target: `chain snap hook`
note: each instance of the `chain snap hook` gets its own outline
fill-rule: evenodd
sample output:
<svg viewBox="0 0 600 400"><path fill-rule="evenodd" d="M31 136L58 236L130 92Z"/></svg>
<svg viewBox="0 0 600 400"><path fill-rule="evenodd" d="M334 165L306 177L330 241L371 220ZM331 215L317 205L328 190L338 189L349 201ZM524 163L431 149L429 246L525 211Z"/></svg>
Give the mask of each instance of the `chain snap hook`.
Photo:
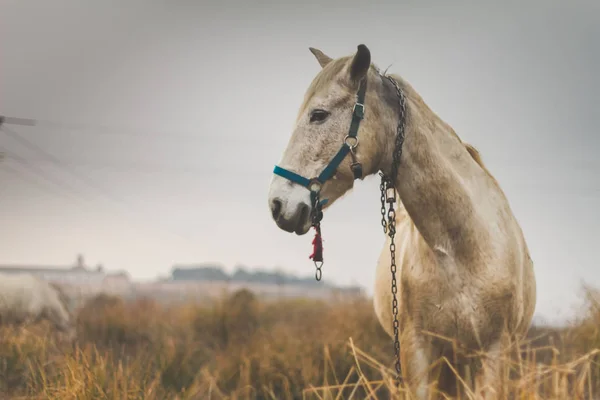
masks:
<svg viewBox="0 0 600 400"><path fill-rule="evenodd" d="M317 281L321 281L322 275L322 270L323 262L321 261L315 261L314 264L316 268L315 275L315 277Z"/></svg>

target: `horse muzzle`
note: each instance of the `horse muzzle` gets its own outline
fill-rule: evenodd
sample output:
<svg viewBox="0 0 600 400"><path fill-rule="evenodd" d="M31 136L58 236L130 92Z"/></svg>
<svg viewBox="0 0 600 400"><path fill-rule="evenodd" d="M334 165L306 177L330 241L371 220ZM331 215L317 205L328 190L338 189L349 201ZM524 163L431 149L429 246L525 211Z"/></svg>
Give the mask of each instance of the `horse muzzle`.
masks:
<svg viewBox="0 0 600 400"><path fill-rule="evenodd" d="M283 230L290 233L295 233L298 235L306 234L309 230L311 225L311 207L306 201L294 202L286 201L278 197L275 197L270 200L270 205L272 216L278 227Z"/></svg>

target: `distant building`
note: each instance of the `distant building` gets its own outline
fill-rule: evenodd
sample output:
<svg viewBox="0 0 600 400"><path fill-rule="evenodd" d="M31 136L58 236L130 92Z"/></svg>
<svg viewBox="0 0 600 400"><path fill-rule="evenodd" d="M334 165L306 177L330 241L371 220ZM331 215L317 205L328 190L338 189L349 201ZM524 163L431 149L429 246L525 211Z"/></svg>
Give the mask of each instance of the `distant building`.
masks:
<svg viewBox="0 0 600 400"><path fill-rule="evenodd" d="M229 275L223 271L220 267L209 266L197 267L184 267L176 266L172 269L171 278L174 281L229 281L230 279Z"/></svg>
<svg viewBox="0 0 600 400"><path fill-rule="evenodd" d="M106 281L123 283L125 281L129 282L129 278L127 274L123 272L108 275L100 264L96 269L87 268L82 255L78 255L75 265L57 266L27 265L0 265L0 272L12 274L29 273L47 281L63 284L76 285L104 284Z"/></svg>
<svg viewBox="0 0 600 400"><path fill-rule="evenodd" d="M363 294L363 290L360 286L338 287L329 283L316 281L314 276L299 277L285 273L279 270L270 271L256 269L252 271L247 270L240 266L231 275L224 271L221 267L212 265L199 265L183 266L179 265L172 268L169 285L210 284L215 288L220 287L227 287L231 288L238 287L248 287L258 293L270 293L274 291L278 293L284 290L290 295L297 292L299 295L306 294L311 290L314 296L321 292L326 293L335 293L341 295L359 296Z"/></svg>

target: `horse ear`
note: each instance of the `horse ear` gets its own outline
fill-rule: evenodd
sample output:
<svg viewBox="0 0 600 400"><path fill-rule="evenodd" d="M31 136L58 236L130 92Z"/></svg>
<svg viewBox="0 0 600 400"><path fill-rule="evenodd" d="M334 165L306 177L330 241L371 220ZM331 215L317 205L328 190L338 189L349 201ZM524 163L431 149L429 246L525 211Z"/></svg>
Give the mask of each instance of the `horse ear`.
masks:
<svg viewBox="0 0 600 400"><path fill-rule="evenodd" d="M332 60L333 59L326 55L321 51L315 48L309 47L309 49L311 52L316 58L322 68L326 66L328 63L332 61Z"/></svg>
<svg viewBox="0 0 600 400"><path fill-rule="evenodd" d="M353 82L357 82L361 80L367 73L371 63L371 57L369 49L363 44L357 45L357 51L352 60L349 71L350 73L350 78Z"/></svg>

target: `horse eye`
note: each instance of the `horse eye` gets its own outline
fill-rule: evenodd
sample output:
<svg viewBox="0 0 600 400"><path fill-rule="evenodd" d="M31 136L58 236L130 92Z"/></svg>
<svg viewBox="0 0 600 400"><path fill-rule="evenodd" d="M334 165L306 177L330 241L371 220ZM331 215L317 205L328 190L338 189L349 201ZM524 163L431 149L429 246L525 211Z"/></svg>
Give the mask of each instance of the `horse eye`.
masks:
<svg viewBox="0 0 600 400"><path fill-rule="evenodd" d="M321 109L316 109L311 112L310 118L310 122L321 122L325 120L330 114L326 111Z"/></svg>

